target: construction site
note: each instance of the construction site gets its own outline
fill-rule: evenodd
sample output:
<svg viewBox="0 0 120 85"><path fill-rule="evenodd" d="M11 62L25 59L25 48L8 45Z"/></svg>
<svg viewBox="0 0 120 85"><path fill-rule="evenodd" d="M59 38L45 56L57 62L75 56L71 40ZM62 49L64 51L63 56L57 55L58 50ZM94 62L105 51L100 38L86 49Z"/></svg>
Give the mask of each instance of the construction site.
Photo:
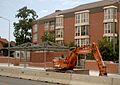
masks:
<svg viewBox="0 0 120 85"><path fill-rule="evenodd" d="M10 40L10 20L2 17L1 18L9 22L9 40L0 37L0 76L11 77L17 79L21 79L52 83L63 85L120 85L120 28L120 0L102 0L98 1L81 5L71 8L63 10L56 10L52 13L35 20L31 21L31 17L30 19L28 23L22 23L23 28L16 23L14 23L15 30L14 34L16 42ZM28 24L30 28L31 26L31 31L26 29ZM26 18L22 18L18 21L24 21ZM20 11L28 8L27 7L23 7L25 8L18 10ZM21 38L19 34L23 34ZM18 18L20 16L18 13ZM30 35L31 36L27 36L27 34ZM22 31L25 30L25 33ZM31 15L25 15L30 16Z"/></svg>
<svg viewBox="0 0 120 85"><path fill-rule="evenodd" d="M13 59L12 57L2 57L1 55L0 60L1 65L0 68L0 75L5 76L20 78L27 79L36 80L62 84L75 85L118 85L120 84L119 79L120 81L120 76L116 74L119 72L114 70L118 68L116 63L106 62L108 61L104 62L97 46L96 43L91 44L93 45L88 45L81 47L74 48L74 49L70 51L68 47L62 46L48 41L38 45L34 45L31 43L22 44L22 45L9 48L10 51L15 51ZM88 53L92 53L94 58L94 60L88 62L86 59L86 54L90 54ZM84 57L85 58L81 59L79 67L77 64L78 64L77 56L80 54L84 55ZM34 55L34 58L35 58L35 56L34 52L40 52L39 55L40 59L36 58L36 59L32 59L33 58L29 55ZM86 81L87 79L87 83Z"/></svg>

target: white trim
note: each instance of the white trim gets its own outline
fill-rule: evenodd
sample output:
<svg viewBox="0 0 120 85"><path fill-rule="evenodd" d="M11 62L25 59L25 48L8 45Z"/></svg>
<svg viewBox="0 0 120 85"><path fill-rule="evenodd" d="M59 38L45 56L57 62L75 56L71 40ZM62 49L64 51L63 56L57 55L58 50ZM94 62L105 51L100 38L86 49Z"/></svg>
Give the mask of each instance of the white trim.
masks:
<svg viewBox="0 0 120 85"><path fill-rule="evenodd" d="M87 12L91 12L89 10L85 10L83 11L75 12L74 14L84 13Z"/></svg>
<svg viewBox="0 0 120 85"><path fill-rule="evenodd" d="M65 27L63 26L56 26L55 29L63 29Z"/></svg>
<svg viewBox="0 0 120 85"><path fill-rule="evenodd" d="M105 9L112 8L116 8L118 7L111 5L113 6L107 6L102 9Z"/></svg>
<svg viewBox="0 0 120 85"><path fill-rule="evenodd" d="M78 23L74 25L76 26L80 26L85 25L89 25L89 22L86 22L82 23Z"/></svg>
<svg viewBox="0 0 120 85"><path fill-rule="evenodd" d="M56 18L60 17L64 17L64 15L60 15L56 16Z"/></svg>
<svg viewBox="0 0 120 85"><path fill-rule="evenodd" d="M62 38L55 38L56 42L58 40L65 40Z"/></svg>
<svg viewBox="0 0 120 85"><path fill-rule="evenodd" d="M75 36L75 39L79 39L86 38L91 38L87 35L85 36Z"/></svg>
<svg viewBox="0 0 120 85"><path fill-rule="evenodd" d="M109 22L117 22L117 19L113 20L114 19L107 19L103 20L104 23Z"/></svg>
<svg viewBox="0 0 120 85"><path fill-rule="evenodd" d="M111 36L112 38L113 34L114 33L107 33L103 34L103 38L104 37L110 36L109 37ZM116 32L115 35L116 38L118 36Z"/></svg>

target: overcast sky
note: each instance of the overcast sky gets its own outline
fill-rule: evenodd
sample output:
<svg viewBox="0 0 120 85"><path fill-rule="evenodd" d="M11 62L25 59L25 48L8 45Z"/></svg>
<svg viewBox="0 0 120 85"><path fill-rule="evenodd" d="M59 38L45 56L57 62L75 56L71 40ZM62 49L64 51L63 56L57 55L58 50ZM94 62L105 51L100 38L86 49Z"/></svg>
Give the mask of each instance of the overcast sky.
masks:
<svg viewBox="0 0 120 85"><path fill-rule="evenodd" d="M72 8L81 4L84 4L97 1L101 1L99 0L0 0L0 17L3 17L9 19L11 23L10 24L10 40L13 40L14 42L15 37L14 39L13 33L14 29L13 26L13 22L15 22L18 20L15 17L16 13L17 15L17 10L25 6L26 6L31 9L35 10L38 16L38 18L40 18L53 12L56 10L60 9L60 10ZM9 26L8 21L5 20L0 18L0 36L4 38L8 39L8 35L9 31L8 32Z"/></svg>

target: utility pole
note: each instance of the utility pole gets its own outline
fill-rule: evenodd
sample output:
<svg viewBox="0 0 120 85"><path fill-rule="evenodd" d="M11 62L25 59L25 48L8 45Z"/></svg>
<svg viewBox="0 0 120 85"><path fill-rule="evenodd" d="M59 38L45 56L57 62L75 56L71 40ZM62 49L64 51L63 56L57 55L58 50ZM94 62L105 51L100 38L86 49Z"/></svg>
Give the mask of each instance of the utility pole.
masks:
<svg viewBox="0 0 120 85"><path fill-rule="evenodd" d="M120 76L120 16L119 16L118 20L119 18L118 22L119 20L119 60L118 71ZM118 9L119 11L117 12L120 12L120 1L118 0L118 5L119 3Z"/></svg>

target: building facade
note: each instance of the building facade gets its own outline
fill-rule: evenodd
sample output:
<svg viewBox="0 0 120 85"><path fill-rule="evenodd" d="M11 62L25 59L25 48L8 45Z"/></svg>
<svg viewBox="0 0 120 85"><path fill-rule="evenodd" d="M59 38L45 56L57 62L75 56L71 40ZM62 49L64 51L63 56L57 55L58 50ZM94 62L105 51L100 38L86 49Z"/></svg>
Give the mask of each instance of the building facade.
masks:
<svg viewBox="0 0 120 85"><path fill-rule="evenodd" d="M49 15L43 17L37 20L33 23L32 36L32 42L36 44L40 43L42 42L42 38L46 32L47 32L53 36L54 36L55 40L56 43L68 45L71 43L73 43L78 46L86 45L91 43L94 42L98 43L103 37L107 37L107 39L111 40L116 38L119 36L120 14L120 1L118 0L103 0L101 1L95 2L82 5L75 7L71 9L63 10L57 10L53 13Z"/></svg>

